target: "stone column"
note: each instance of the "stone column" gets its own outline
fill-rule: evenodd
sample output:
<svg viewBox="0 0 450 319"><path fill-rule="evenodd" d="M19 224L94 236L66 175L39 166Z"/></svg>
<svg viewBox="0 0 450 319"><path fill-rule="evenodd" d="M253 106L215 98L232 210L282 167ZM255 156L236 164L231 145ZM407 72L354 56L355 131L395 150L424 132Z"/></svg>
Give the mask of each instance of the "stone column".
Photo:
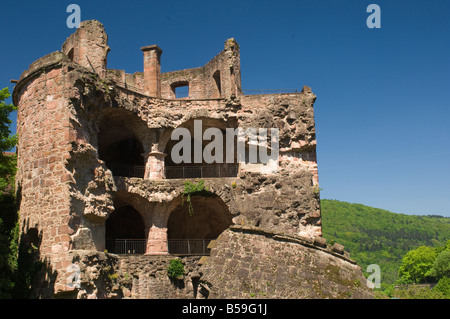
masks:
<svg viewBox="0 0 450 319"><path fill-rule="evenodd" d="M167 222L167 217L166 210L158 205L153 208L153 213L151 219L151 226L148 231L147 242L146 255L168 255L168 245Z"/></svg>
<svg viewBox="0 0 450 319"><path fill-rule="evenodd" d="M152 45L150 46L142 47L141 49L144 55L144 76L145 94L151 96L157 97L161 97L161 74L160 58L163 51L156 45Z"/></svg>
<svg viewBox="0 0 450 319"><path fill-rule="evenodd" d="M156 180L161 179L165 179L165 171L164 160L167 155L167 154L152 149L152 151L151 152L147 154L143 154L146 160L145 176L143 177L146 179L151 179Z"/></svg>
<svg viewBox="0 0 450 319"><path fill-rule="evenodd" d="M168 255L168 245L167 232L167 228L161 228L155 225L153 225L149 230L147 242L146 255Z"/></svg>

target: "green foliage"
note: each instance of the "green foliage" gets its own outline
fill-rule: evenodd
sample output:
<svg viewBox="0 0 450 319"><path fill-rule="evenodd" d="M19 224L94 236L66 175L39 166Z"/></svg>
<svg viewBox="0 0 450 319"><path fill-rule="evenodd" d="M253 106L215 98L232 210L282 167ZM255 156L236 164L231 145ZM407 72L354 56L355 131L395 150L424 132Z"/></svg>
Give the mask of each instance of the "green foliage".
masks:
<svg viewBox="0 0 450 319"><path fill-rule="evenodd" d="M11 135L11 131L10 126L12 122L9 118L10 114L17 109L13 104L7 104L3 101L10 97L9 88L0 89L0 192L8 191L12 188L14 175L16 170L16 157L14 156L5 155L4 152L9 151L17 144L17 135Z"/></svg>
<svg viewBox="0 0 450 319"><path fill-rule="evenodd" d="M0 193L12 193L14 186L14 180L16 172L17 158L15 154L11 155L0 154Z"/></svg>
<svg viewBox="0 0 450 319"><path fill-rule="evenodd" d="M433 289L433 291L435 291L441 293L445 298L450 299L450 277L442 277Z"/></svg>
<svg viewBox="0 0 450 319"><path fill-rule="evenodd" d="M16 145L17 141L17 135L11 135L10 125L13 122L9 119L10 113L18 109L12 104L6 104L4 101L11 96L8 88L3 88L5 89L0 90L0 152L2 153L6 151L10 150Z"/></svg>
<svg viewBox="0 0 450 319"><path fill-rule="evenodd" d="M182 206L184 203L184 198L185 198L189 205L188 210L191 217L193 213L193 208L191 200L191 196L202 195L210 195L210 193L208 189L209 188L204 186L204 180L201 180L197 183L192 183L189 181L185 181L184 186L185 184L185 186L182 197Z"/></svg>
<svg viewBox="0 0 450 319"><path fill-rule="evenodd" d="M320 194L320 191L324 189L320 188L318 187L320 186L316 185L313 187L313 193L316 195Z"/></svg>
<svg viewBox="0 0 450 319"><path fill-rule="evenodd" d="M431 276L438 279L445 277L449 277L450 279L450 250L444 250L437 256L433 264L429 274Z"/></svg>
<svg viewBox="0 0 450 319"><path fill-rule="evenodd" d="M396 290L395 291L393 295L395 298L404 299L444 299L446 298L441 292L434 289L431 289L427 287L407 287Z"/></svg>
<svg viewBox="0 0 450 319"><path fill-rule="evenodd" d="M10 97L9 88L0 90L0 298L10 298L14 297L15 281L15 277L18 271L18 240L19 234L18 217L15 197L14 192L14 180L17 160L15 154L9 155L3 153L10 150L17 144L17 135L11 135L10 126L12 122L9 118L10 114L17 109L13 104L7 104L3 101Z"/></svg>
<svg viewBox="0 0 450 319"><path fill-rule="evenodd" d="M336 242L345 246L345 250L349 252L351 258L355 260L362 269L364 274L369 275L365 271L370 264L377 264L381 267L382 283L393 284L399 279L398 270L406 253L421 246L427 246L436 248L436 256L445 248L444 243L450 239L450 218L434 216L418 216L392 213L388 211L358 204L354 204L333 200L321 200L322 222L323 235L329 243ZM450 240L446 245L450 246Z"/></svg>
<svg viewBox="0 0 450 319"><path fill-rule="evenodd" d="M181 260L176 258L170 260L167 269L168 276L172 278L176 278L184 275L185 272L183 264Z"/></svg>
<svg viewBox="0 0 450 319"><path fill-rule="evenodd" d="M381 288L379 289L375 289L375 297L378 299L388 298L392 298L393 296L394 288L394 284L387 284L383 282L381 284Z"/></svg>
<svg viewBox="0 0 450 319"><path fill-rule="evenodd" d="M436 253L434 249L430 247L425 246L421 246L416 249L409 251L402 260L402 263L399 268L399 275L401 283L420 283L427 282L428 273L431 269L436 258Z"/></svg>

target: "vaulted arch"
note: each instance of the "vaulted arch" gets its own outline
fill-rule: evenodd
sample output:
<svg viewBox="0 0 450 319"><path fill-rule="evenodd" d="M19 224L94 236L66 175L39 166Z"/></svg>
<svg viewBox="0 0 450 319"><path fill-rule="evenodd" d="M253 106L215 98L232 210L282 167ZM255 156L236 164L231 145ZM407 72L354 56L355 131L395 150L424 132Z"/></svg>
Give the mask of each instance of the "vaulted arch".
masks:
<svg viewBox="0 0 450 319"><path fill-rule="evenodd" d="M98 146L99 158L105 161L107 167L112 171L114 176L144 177L145 169L145 153L148 152L147 147L149 141L150 131L144 122L136 115L129 111L121 109L112 109L105 112L98 125L99 130L97 138L98 142Z"/></svg>
<svg viewBox="0 0 450 319"><path fill-rule="evenodd" d="M189 210L189 203L185 200L175 207L170 213L167 223L168 250L169 254L208 254L207 246L211 240L215 239L226 229L232 224L232 216L227 206L220 197L212 193L206 193L196 196L191 196L192 211Z"/></svg>

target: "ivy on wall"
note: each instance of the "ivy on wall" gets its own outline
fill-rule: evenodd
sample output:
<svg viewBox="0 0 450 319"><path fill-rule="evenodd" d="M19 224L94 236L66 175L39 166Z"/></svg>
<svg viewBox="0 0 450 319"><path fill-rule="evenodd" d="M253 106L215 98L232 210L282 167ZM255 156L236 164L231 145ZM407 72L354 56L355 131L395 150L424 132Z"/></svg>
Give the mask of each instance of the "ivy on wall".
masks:
<svg viewBox="0 0 450 319"><path fill-rule="evenodd" d="M209 188L204 186L204 180L201 180L196 183L192 183L189 181L185 181L184 186L185 184L185 186L182 197L182 205L184 205L185 197L188 204L188 208L189 214L191 217L193 214L193 208L191 198L191 196L196 196L200 195L207 196L212 194L209 192Z"/></svg>

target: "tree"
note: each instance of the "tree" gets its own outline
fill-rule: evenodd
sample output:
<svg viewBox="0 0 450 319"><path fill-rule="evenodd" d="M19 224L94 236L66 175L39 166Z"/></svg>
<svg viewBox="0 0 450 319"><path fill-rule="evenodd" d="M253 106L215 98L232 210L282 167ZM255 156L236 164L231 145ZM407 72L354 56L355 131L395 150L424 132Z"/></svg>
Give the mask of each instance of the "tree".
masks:
<svg viewBox="0 0 450 319"><path fill-rule="evenodd" d="M444 250L437 256L429 273L429 275L437 279L439 279L443 277L449 277L450 279L450 250Z"/></svg>
<svg viewBox="0 0 450 319"><path fill-rule="evenodd" d="M8 88L0 90L0 298L8 298L12 297L11 293L14 286L14 281L13 279L16 267L18 230L17 218L18 218L14 193L14 180L16 169L16 158L15 154L5 154L5 152L10 150L16 145L17 139L17 135L11 135L10 126L12 122L9 118L10 114L17 109L13 104L7 104L4 102L10 95Z"/></svg>
<svg viewBox="0 0 450 319"><path fill-rule="evenodd" d="M434 262L436 258L436 253L434 249L430 247L425 246L421 246L416 249L409 251L404 257L401 265L399 269L399 273L400 281L404 283L421 283L426 282L427 276L432 267Z"/></svg>
<svg viewBox="0 0 450 319"><path fill-rule="evenodd" d="M443 295L448 299L450 299L450 277L442 277L437 284L433 289L433 291L435 291L439 292Z"/></svg>
<svg viewBox="0 0 450 319"><path fill-rule="evenodd" d="M12 104L6 104L4 101L11 96L7 87L0 91L0 149L2 152L10 150L16 145L17 141L17 135L11 135L10 124L11 126L12 122L9 118L10 114L18 108Z"/></svg>
<svg viewBox="0 0 450 319"><path fill-rule="evenodd" d="M0 192L5 192L10 186L15 174L16 162L15 156L5 154L5 152L9 151L17 144L17 135L12 135L11 132L10 126L12 122L9 117L11 113L18 109L12 104L6 104L4 101L11 96L8 88L0 89Z"/></svg>

